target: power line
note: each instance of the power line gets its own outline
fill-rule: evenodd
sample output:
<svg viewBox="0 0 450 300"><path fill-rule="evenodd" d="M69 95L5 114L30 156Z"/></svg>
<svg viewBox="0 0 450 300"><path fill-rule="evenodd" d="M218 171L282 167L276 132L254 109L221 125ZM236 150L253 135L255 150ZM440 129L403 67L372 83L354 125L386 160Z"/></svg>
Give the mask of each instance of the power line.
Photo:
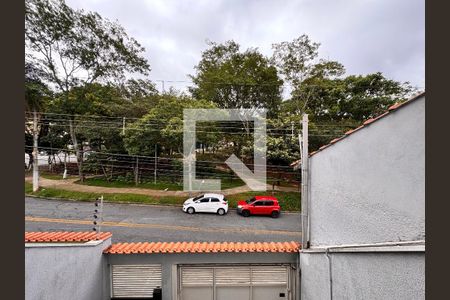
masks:
<svg viewBox="0 0 450 300"><path fill-rule="evenodd" d="M89 152L93 154L103 154L113 156L121 156L134 158L147 159L152 162L154 161L154 156L136 155L125 153L116 153L100 151L93 150L90 150L82 152ZM69 150L66 148L59 148L47 147L39 146L39 149L49 150L53 150L65 152L74 152L74 150ZM201 162L210 163L225 163L224 161L216 160L196 160L197 163L203 163ZM159 156L161 157L157 157L157 159L166 160L175 160L179 161L183 158L181 157L176 158L174 157L165 157ZM283 167L287 167L289 166L275 165L270 165L266 164L267 167L275 166ZM25 145L26 148L32 148L32 146ZM247 163L245 164L253 166L255 164ZM255 165L260 166L260 163Z"/></svg>
<svg viewBox="0 0 450 300"><path fill-rule="evenodd" d="M297 84L287 83L282 80L278 81L267 81L263 83L238 82L232 81L234 82L226 81L202 81L204 80L198 82L201 83L220 85L225 85L248 86L270 86L291 87L302 86L302 84ZM153 81L172 83L183 83L198 84L191 80L173 80L161 79L157 79ZM306 84L303 86L310 87L335 87L335 85L328 83L324 83L322 84ZM371 82L366 84L359 84L354 87L376 87ZM416 85L415 86L411 85L412 88L417 89L425 89L425 87Z"/></svg>
<svg viewBox="0 0 450 300"><path fill-rule="evenodd" d="M248 134L247 132L237 132L215 131L202 131L204 130L188 131L182 129L177 131L173 130L171 131L180 134L184 132L195 133L217 134L230 135L235 135L244 136ZM119 127L95 126L89 126L77 125L74 127L81 128L100 129L98 128L107 129L115 129L119 131L123 128ZM132 130L136 131L155 132L160 132L162 129L156 129L134 128L127 128L126 131L132 131ZM331 134L311 134L308 136L315 137L332 137L343 133L342 131L341 133ZM274 136L285 136L292 137L291 133L272 133L267 134ZM54 124L50 126L61 127L66 127L69 125L58 124ZM37 123L44 126L48 124L42 123Z"/></svg>
<svg viewBox="0 0 450 300"><path fill-rule="evenodd" d="M255 127L251 125L247 128L239 124L235 124L234 126L227 126L219 125L203 124L204 122L213 122L211 121L196 122L196 128L200 128L204 127L209 128L232 129L254 129ZM86 120L76 120L74 124L76 126L80 124L96 124L109 125L107 124L115 125L122 128L123 126L123 121L118 122L108 121ZM166 124L162 122L158 122L134 123L129 123L128 128L132 127L136 127L136 125L145 126L158 126L165 129ZM292 130L292 124L286 124L282 126L275 126L271 125L265 127L267 131L275 131L279 130L290 131ZM41 119L39 122L40 124L45 125L58 125L56 123L68 122L70 120L64 119ZM347 127L358 126L359 124L346 125L318 124L313 124L310 126L325 127L330 127L334 128ZM25 120L31 124L32 121L30 117ZM301 129L301 126L294 126L295 129ZM237 123L241 121L230 121ZM54 124L51 122L55 122ZM311 129L314 130L314 128Z"/></svg>
<svg viewBox="0 0 450 300"><path fill-rule="evenodd" d="M68 116L72 117L95 118L117 119L117 125L118 123L123 121L123 118L126 118L126 120L141 120L142 118L122 116L113 117L111 116L87 115L77 114L75 114L53 113L45 112L37 112L38 114L43 115L47 115ZM341 125L337 124L330 124L332 125L324 124L317 124L313 122L312 123L313 126L353 126L356 124L354 123L348 123L348 125L344 124L341 123ZM237 123L242 121L214 121L215 123L226 122L228 123L233 122ZM99 121L82 120L79 119L75 121L78 122L97 122ZM68 121L68 119L45 119L47 120L64 121ZM24 112L27 114L31 115L34 113L32 112ZM114 123L116 122L110 121L103 121L101 122L107 122ZM271 119L267 119L269 122L273 120ZM285 126L290 126L290 124L286 124ZM276 119L274 119L274 121L279 121ZM158 123L152 123L155 124L160 124Z"/></svg>

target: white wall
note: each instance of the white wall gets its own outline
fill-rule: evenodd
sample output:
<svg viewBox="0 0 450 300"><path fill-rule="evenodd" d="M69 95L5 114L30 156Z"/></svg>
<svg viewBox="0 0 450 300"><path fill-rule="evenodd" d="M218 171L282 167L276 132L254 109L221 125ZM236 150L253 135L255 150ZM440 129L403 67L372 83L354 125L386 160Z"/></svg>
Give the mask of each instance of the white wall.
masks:
<svg viewBox="0 0 450 300"><path fill-rule="evenodd" d="M330 253L332 281L332 292L330 286L329 267L328 259L324 253L301 253L300 266L302 271L301 282L301 299L390 299L394 300L425 299L425 253L407 253L382 253ZM331 292L334 297L330 297Z"/></svg>
<svg viewBox="0 0 450 300"><path fill-rule="evenodd" d="M310 160L310 189L311 247L318 246L395 241L425 240L425 96L421 97L405 105L312 156Z"/></svg>
<svg viewBox="0 0 450 300"><path fill-rule="evenodd" d="M109 239L94 246L79 245L67 246L59 246L52 244L48 244L40 246L33 245L25 246L25 298L28 300L39 300L43 299L50 300L62 300L60 299L72 300L109 299L109 293L105 295L105 280L109 280L109 275L105 278L106 263L106 259L102 253L104 249L111 244L111 240Z"/></svg>

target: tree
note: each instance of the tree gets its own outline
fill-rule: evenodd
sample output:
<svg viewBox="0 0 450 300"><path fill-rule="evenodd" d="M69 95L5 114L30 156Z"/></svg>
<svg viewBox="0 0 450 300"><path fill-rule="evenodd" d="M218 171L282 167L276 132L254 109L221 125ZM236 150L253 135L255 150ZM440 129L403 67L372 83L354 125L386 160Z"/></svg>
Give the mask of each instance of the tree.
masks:
<svg viewBox="0 0 450 300"><path fill-rule="evenodd" d="M194 98L201 99L206 99L212 101L217 104L219 108L267 108L269 116L274 116L278 112L281 101L281 91L283 82L278 76L276 68L270 65L269 60L255 49L248 49L244 52L239 51L240 46L235 42L231 40L221 44L210 42L207 44L211 47L202 53L202 59L195 68L197 73L191 77L195 86L190 90Z"/></svg>
<svg viewBox="0 0 450 300"><path fill-rule="evenodd" d="M123 79L126 72L146 74L150 69L146 59L141 56L144 49L136 40L128 36L121 25L103 18L95 12L85 12L81 10L75 10L66 5L63 0L28 0L25 6L25 29L26 47L30 55L46 74L46 79L58 89L65 101L70 102L69 93L72 88L81 86L99 81L106 81L110 79ZM82 164L83 160L83 155L78 143L74 129L73 119L69 119L69 131L77 158L80 180L83 180ZM71 115L79 113L77 105L68 105L66 113Z"/></svg>
<svg viewBox="0 0 450 300"><path fill-rule="evenodd" d="M365 120L380 114L386 110L389 106L398 101L402 101L410 95L413 90L407 81L403 83L386 78L380 72L364 75L353 75L345 76L345 69L343 65L335 61L320 59L318 51L320 44L311 41L307 35L303 35L290 42L284 42L273 45L274 51L272 62L288 82L292 84L291 99L283 102L281 116L285 119L296 115L299 116L307 112L310 117L310 150L314 150L350 129L360 125Z"/></svg>
<svg viewBox="0 0 450 300"><path fill-rule="evenodd" d="M292 87L291 96L296 99L301 99L306 105L312 96L309 91L305 92L300 89L305 83L317 80L330 80L344 74L345 70L343 65L336 61L332 61L323 59L318 59L320 43L313 42L306 34L304 34L290 42L283 42L272 45L274 51L270 61L277 67L278 71L282 74L286 81L290 83ZM303 115L305 107L297 107L297 112Z"/></svg>
<svg viewBox="0 0 450 300"><path fill-rule="evenodd" d="M155 106L158 102L160 98L158 92L155 87L155 84L149 80L139 79L130 79L125 82L120 84L118 88L122 97L124 101L120 106L120 111L117 111L117 115L119 115L128 118L140 118L149 112L149 110Z"/></svg>
<svg viewBox="0 0 450 300"><path fill-rule="evenodd" d="M44 107L50 93L49 89L41 79L43 73L41 69L30 62L26 60L25 67L25 109L33 112L33 125L31 130L27 125L25 133L25 145L30 146L32 140L33 147L24 147L29 156L29 164L28 168L33 164L33 191L37 191L39 187L38 153L39 126L38 126L40 110Z"/></svg>
<svg viewBox="0 0 450 300"><path fill-rule="evenodd" d="M212 102L204 100L196 100L182 95L168 94L164 94L161 98L157 105L139 120L127 127L124 142L128 153L132 155L150 155L154 154L155 143L170 154L174 152L179 154L183 153L183 109L188 108L217 108ZM211 123L207 130L198 130L197 139L204 142L209 142L215 139L214 129L214 125Z"/></svg>

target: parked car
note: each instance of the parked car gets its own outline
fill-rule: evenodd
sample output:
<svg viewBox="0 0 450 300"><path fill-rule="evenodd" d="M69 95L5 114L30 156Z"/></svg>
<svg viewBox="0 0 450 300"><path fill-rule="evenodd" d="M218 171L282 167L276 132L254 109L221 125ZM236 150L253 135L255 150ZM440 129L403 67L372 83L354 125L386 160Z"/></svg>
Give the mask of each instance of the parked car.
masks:
<svg viewBox="0 0 450 300"><path fill-rule="evenodd" d="M203 194L196 197L187 199L183 205L183 211L188 213L193 214L197 212L203 212L216 213L220 215L225 215L228 211L228 202L224 195L220 194L210 193L206 193L208 194Z"/></svg>
<svg viewBox="0 0 450 300"><path fill-rule="evenodd" d="M270 196L256 196L247 200L242 200L238 201L237 212L245 217L252 215L269 215L274 218L278 218L281 210L277 198Z"/></svg>

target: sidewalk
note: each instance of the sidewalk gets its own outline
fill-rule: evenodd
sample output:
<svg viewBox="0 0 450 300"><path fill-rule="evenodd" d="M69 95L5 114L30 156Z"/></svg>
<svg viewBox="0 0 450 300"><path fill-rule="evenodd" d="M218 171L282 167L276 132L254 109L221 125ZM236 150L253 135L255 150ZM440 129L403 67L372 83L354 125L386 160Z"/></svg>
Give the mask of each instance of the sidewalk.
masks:
<svg viewBox="0 0 450 300"><path fill-rule="evenodd" d="M106 187L84 185L75 183L75 181L79 179L53 180L40 177L39 181L41 187L59 189L71 191L95 193L112 193L135 194L145 195L158 197L169 196L188 197L190 193L183 191L171 191L157 190L142 188L128 188ZM225 195L229 195L249 192L252 190L246 185L242 186L223 190L220 192ZM298 192L298 189L294 187L281 187L275 186L275 191L294 192ZM32 177L25 177L25 181L32 182ZM272 186L267 184L267 190L271 192Z"/></svg>

